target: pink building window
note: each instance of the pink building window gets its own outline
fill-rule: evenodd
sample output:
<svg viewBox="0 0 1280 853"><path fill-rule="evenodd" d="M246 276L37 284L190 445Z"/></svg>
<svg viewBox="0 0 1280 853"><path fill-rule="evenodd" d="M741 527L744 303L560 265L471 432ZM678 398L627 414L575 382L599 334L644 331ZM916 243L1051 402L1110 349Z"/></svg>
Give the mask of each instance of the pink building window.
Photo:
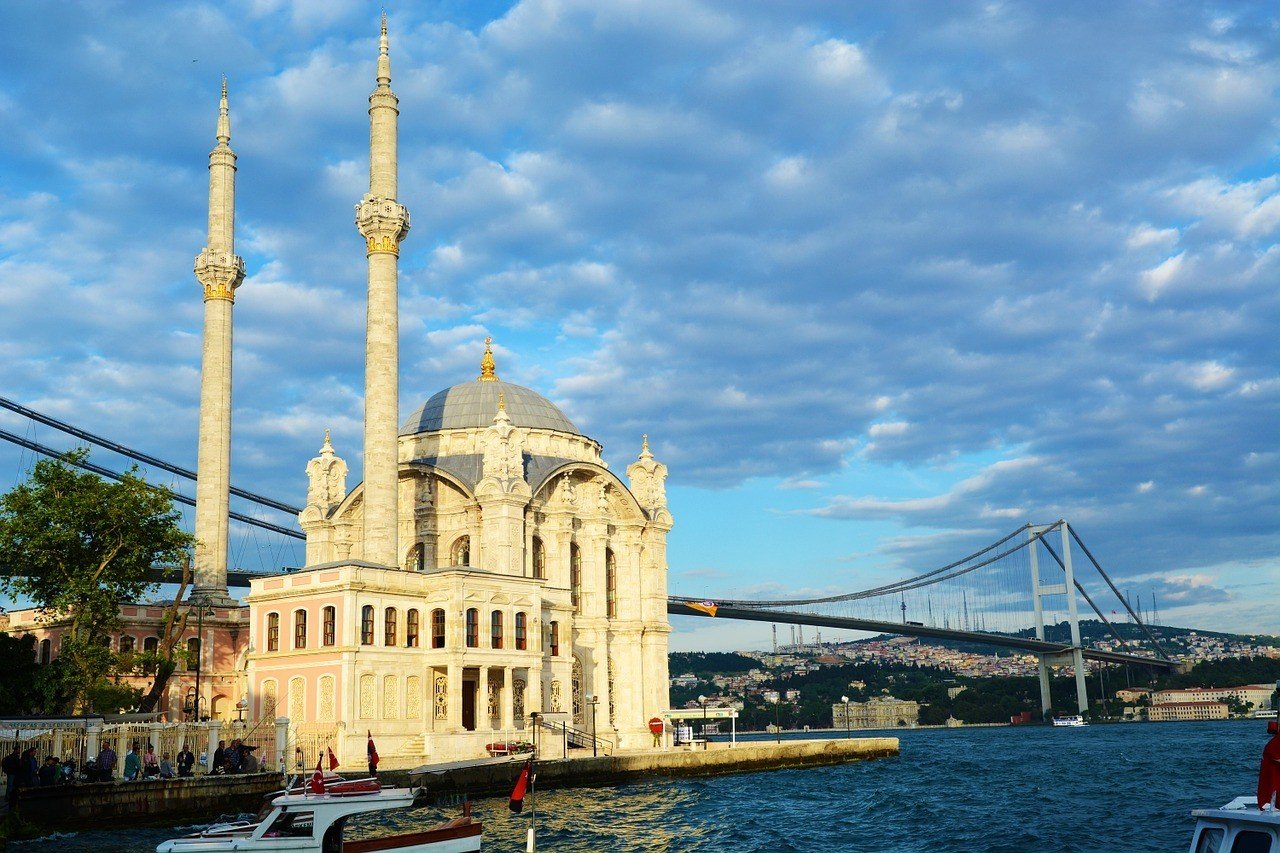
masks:
<svg viewBox="0 0 1280 853"><path fill-rule="evenodd" d="M364 645L373 645L374 641L374 607L371 605L366 605L362 607L361 616L361 643Z"/></svg>
<svg viewBox="0 0 1280 853"><path fill-rule="evenodd" d="M267 617L267 626L266 649L269 652L279 651L279 643L280 619L278 613L270 613Z"/></svg>
<svg viewBox="0 0 1280 853"><path fill-rule="evenodd" d="M294 649L305 649L307 645L307 611L301 609L294 611Z"/></svg>
<svg viewBox="0 0 1280 853"><path fill-rule="evenodd" d="M325 646L333 646L336 642L336 608L332 606L326 606L322 612L322 644Z"/></svg>

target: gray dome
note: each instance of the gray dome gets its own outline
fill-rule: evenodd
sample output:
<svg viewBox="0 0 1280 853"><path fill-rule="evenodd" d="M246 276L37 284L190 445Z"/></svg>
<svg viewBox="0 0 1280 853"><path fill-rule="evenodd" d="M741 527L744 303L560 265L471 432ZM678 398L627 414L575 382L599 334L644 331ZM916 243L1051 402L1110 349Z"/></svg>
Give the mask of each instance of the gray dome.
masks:
<svg viewBox="0 0 1280 853"><path fill-rule="evenodd" d="M552 430L574 434L581 434L572 422L551 402L531 389L499 380L474 380L453 386L432 396L401 425L400 434L407 435L441 430L482 428L490 426L497 413L499 395L503 394L506 411L515 427Z"/></svg>

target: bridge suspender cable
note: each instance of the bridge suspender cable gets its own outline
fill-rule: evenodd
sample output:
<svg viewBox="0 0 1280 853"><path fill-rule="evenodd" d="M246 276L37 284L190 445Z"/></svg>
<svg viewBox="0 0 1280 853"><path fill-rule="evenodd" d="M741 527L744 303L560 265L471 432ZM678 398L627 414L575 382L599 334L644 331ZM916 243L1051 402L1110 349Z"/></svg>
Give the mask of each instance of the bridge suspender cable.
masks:
<svg viewBox="0 0 1280 853"><path fill-rule="evenodd" d="M1168 660L1168 656L1164 651L1154 636L1145 624L1135 613L1108 575L1102 568L1094 556L1073 528L1069 528L1073 538L1112 591L1120 600L1129 614L1141 628L1161 656Z"/></svg>
<svg viewBox="0 0 1280 853"><path fill-rule="evenodd" d="M294 538L305 540L305 534L288 528L232 511L228 513L229 518L247 524ZM0 438L44 455L55 458L65 458L64 453L0 429ZM86 461L73 461L72 464L83 469L118 481L124 478L119 473ZM151 484L156 488L169 493L172 499L189 506L195 506L195 500L164 486Z"/></svg>
<svg viewBox="0 0 1280 853"><path fill-rule="evenodd" d="M109 440L23 406L4 397L0 397L0 406L9 410L73 436L128 457L193 481L197 479L197 473ZM231 486L229 490L231 494L249 501L297 516L303 509L235 487Z"/></svg>
<svg viewBox="0 0 1280 853"><path fill-rule="evenodd" d="M1114 626L1106 617L1087 592L1078 579L1073 579L1073 585L1099 618L1107 627L1115 639L1123 645L1125 641ZM1065 564L1056 551L1048 541L1042 539L1042 544L1050 555L1065 573Z"/></svg>

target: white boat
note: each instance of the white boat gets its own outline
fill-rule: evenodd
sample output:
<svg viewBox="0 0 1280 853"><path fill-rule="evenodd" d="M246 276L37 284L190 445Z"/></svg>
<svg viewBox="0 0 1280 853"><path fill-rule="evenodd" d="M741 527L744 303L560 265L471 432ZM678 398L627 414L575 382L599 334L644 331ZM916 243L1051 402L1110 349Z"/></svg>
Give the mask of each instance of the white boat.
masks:
<svg viewBox="0 0 1280 853"><path fill-rule="evenodd" d="M1052 721L1053 727L1083 727L1089 725L1080 715L1071 715L1069 716L1055 717Z"/></svg>
<svg viewBox="0 0 1280 853"><path fill-rule="evenodd" d="M320 853L360 853L386 850L407 853L470 853L481 850L482 823L473 820L465 810L463 816L426 830L399 835L355 840L344 840L348 817L413 806L415 790L404 788L382 789L375 780L335 781L330 777L325 780L324 793L309 793L302 789L291 789L269 800L256 820L214 825L198 833L166 841L156 847L157 853L201 853L271 851L316 851Z"/></svg>
<svg viewBox="0 0 1280 853"><path fill-rule="evenodd" d="M1191 853L1267 853L1280 850L1280 812L1271 809L1259 811L1256 796L1242 796L1219 808L1193 810L1192 815L1197 821L1191 845Z"/></svg>

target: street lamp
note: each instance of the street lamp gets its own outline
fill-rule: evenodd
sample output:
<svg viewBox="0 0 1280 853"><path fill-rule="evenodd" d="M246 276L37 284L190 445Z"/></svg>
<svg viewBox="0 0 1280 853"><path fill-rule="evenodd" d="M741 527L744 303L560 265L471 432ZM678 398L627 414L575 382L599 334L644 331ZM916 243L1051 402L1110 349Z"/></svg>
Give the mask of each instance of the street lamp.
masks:
<svg viewBox="0 0 1280 853"><path fill-rule="evenodd" d="M779 710L780 692L775 690L774 695L775 723L775 734L776 742L780 744L780 717Z"/></svg>
<svg viewBox="0 0 1280 853"><path fill-rule="evenodd" d="M707 737L707 713L706 706L707 698L701 694L697 700L702 709L703 721L702 736L705 741Z"/></svg>
<svg viewBox="0 0 1280 853"><path fill-rule="evenodd" d="M597 695L587 694L586 699L592 708L591 715L591 720L592 728L591 732L593 752L593 757L598 757L598 741L596 737L596 711L599 699Z"/></svg>
<svg viewBox="0 0 1280 853"><path fill-rule="evenodd" d="M195 671L195 700L193 704L195 708L195 718L199 722L200 714L200 688L203 653L203 619L206 611L212 616L215 612L214 607L205 597L188 599L189 608L193 608L197 616L197 633Z"/></svg>
<svg viewBox="0 0 1280 853"><path fill-rule="evenodd" d="M243 722L243 717L248 705L248 702L246 698L241 698L236 704L237 722Z"/></svg>
<svg viewBox="0 0 1280 853"><path fill-rule="evenodd" d="M844 705L844 712L846 727L846 734L848 738L850 735L850 730L849 705L850 701L848 695L840 697Z"/></svg>

